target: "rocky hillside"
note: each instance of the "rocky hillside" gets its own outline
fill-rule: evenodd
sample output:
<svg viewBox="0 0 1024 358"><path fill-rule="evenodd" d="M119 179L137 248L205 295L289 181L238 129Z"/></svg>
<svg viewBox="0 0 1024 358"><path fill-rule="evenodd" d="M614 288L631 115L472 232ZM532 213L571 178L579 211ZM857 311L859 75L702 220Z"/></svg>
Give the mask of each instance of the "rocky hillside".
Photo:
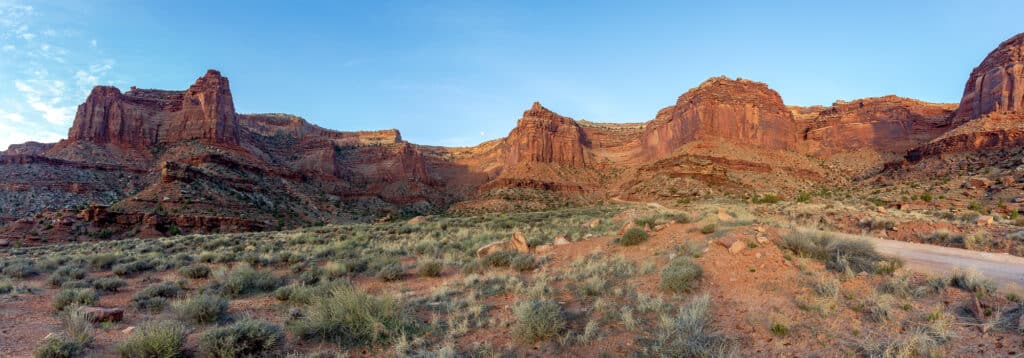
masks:
<svg viewBox="0 0 1024 358"><path fill-rule="evenodd" d="M889 169L910 173L927 166L929 175L940 165L914 164L924 159L1011 148L1024 142L1024 92L1021 88L1024 33L1001 43L970 75L960 104L935 104L894 96L835 102L832 106L787 107L780 95L763 82L715 77L686 92L647 123L607 124L573 120L535 103L524 112L509 136L466 149L416 145L403 140L398 130L339 132L315 126L301 118L284 114L240 114L235 111L228 79L212 69L184 91L96 87L79 108L67 139L53 144L29 143L12 146L0 156L0 237L31 242L35 240L270 229L334 222L367 221L449 210L464 211L531 210L625 198L678 201L717 195L751 198L769 194L785 197L872 178Z"/></svg>

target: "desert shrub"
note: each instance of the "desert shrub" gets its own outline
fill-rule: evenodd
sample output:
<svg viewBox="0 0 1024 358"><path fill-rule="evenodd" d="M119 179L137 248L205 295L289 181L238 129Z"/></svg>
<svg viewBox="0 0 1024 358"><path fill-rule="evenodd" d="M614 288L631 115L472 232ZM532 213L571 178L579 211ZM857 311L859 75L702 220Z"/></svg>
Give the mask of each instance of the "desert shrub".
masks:
<svg viewBox="0 0 1024 358"><path fill-rule="evenodd" d="M865 272L890 273L900 266L899 260L887 260L877 253L871 243L865 240L836 238L833 234L823 232L805 231L795 231L783 237L783 246L799 255L824 261L828 269L838 272L851 273Z"/></svg>
<svg viewBox="0 0 1024 358"><path fill-rule="evenodd" d="M510 251L498 251L500 252L495 252L482 258L482 265L489 267L509 267L513 259L518 253Z"/></svg>
<svg viewBox="0 0 1024 358"><path fill-rule="evenodd" d="M181 293L182 289L177 283L171 282L163 282L151 285L138 292L136 292L132 299L132 306L140 310L152 312L157 312L163 309L166 305L169 299L176 297Z"/></svg>
<svg viewBox="0 0 1024 358"><path fill-rule="evenodd" d="M657 217L652 216L650 217L638 218L634 220L634 224L640 228L644 228L645 226L653 228L653 227L657 225Z"/></svg>
<svg viewBox="0 0 1024 358"><path fill-rule="evenodd" d="M753 203L759 203L772 204L780 202L781 198L779 196L772 194L766 194L762 195L756 196L752 199Z"/></svg>
<svg viewBox="0 0 1024 358"><path fill-rule="evenodd" d="M203 294L184 299L173 304L173 309L181 319L200 324L214 323L222 320L226 315L229 304L228 300L222 297L213 295Z"/></svg>
<svg viewBox="0 0 1024 358"><path fill-rule="evenodd" d="M295 335L310 340L332 342L346 347L357 346L365 346L388 343L395 339L412 334L416 327L416 318L407 306L392 298L372 296L350 286L338 286L331 289L329 293L315 297L304 318L290 322L289 328Z"/></svg>
<svg viewBox="0 0 1024 358"><path fill-rule="evenodd" d="M825 275L821 275L816 277L811 281L811 285L817 295L829 298L833 298L838 296L840 282L836 279Z"/></svg>
<svg viewBox="0 0 1024 358"><path fill-rule="evenodd" d="M963 290L974 293L981 296L989 295L996 291L998 286L996 282L983 277L977 270L970 269L966 270L956 267L951 274L949 281L950 285Z"/></svg>
<svg viewBox="0 0 1024 358"><path fill-rule="evenodd" d="M108 253L103 254L98 254L90 256L88 260L88 264L91 269L96 270L110 270L112 267L118 260L120 256L116 254Z"/></svg>
<svg viewBox="0 0 1024 358"><path fill-rule="evenodd" d="M55 295L52 302L53 306L56 311L61 311L70 306L87 306L96 304L98 302L99 296L95 290L90 288L76 288L72 289L63 289Z"/></svg>
<svg viewBox="0 0 1024 358"><path fill-rule="evenodd" d="M885 322L890 316L890 311L892 310L893 302L892 296L888 295L873 295L864 300L861 306L861 313L865 314L871 321L878 322Z"/></svg>
<svg viewBox="0 0 1024 358"><path fill-rule="evenodd" d="M947 230L937 230L924 236L925 241L930 243L951 246L964 246L965 239L962 235L951 232Z"/></svg>
<svg viewBox="0 0 1024 358"><path fill-rule="evenodd" d="M776 335L780 337L786 336L789 332L790 331L789 327L784 324L780 323L774 323L770 328L771 331Z"/></svg>
<svg viewBox="0 0 1024 358"><path fill-rule="evenodd" d="M394 281L398 280L402 278L404 274L404 270L402 264L396 261L388 264L380 268L377 273L377 277L384 281Z"/></svg>
<svg viewBox="0 0 1024 358"><path fill-rule="evenodd" d="M647 232L643 229L637 227L633 227L626 231L618 241L618 243L624 246L629 246L636 245L648 240L649 236Z"/></svg>
<svg viewBox="0 0 1024 358"><path fill-rule="evenodd" d="M108 292L117 292L121 288L127 285L127 283L125 280L118 277L100 277L92 280L92 287L98 290Z"/></svg>
<svg viewBox="0 0 1024 358"><path fill-rule="evenodd" d="M649 355L667 357L732 357L737 355L735 347L731 339L722 334L711 325L712 321L709 315L710 299L706 294L698 297L679 309L678 313L674 317L668 316L662 317L657 334L651 346L647 348Z"/></svg>
<svg viewBox="0 0 1024 358"><path fill-rule="evenodd" d="M524 254L520 254L515 257L512 261L510 265L512 269L523 272L533 270L537 265L535 260L532 255Z"/></svg>
<svg viewBox="0 0 1024 358"><path fill-rule="evenodd" d="M217 328L208 332L201 337L199 347L200 355L204 357L221 358L246 357L261 357L270 356L282 348L285 338L284 334L279 326L265 322L251 319L244 319L228 326Z"/></svg>
<svg viewBox="0 0 1024 358"><path fill-rule="evenodd" d="M0 295L8 294L14 291L14 283L9 279L4 278L0 278Z"/></svg>
<svg viewBox="0 0 1024 358"><path fill-rule="evenodd" d="M68 337L64 335L53 335L48 338L44 339L42 343L37 347L33 353L34 357L39 358L68 358L77 357L83 354L85 350L84 346L73 341Z"/></svg>
<svg viewBox="0 0 1024 358"><path fill-rule="evenodd" d="M186 326L176 321L153 321L145 323L116 348L122 357L129 358L172 357L180 357L184 355L183 347L187 332Z"/></svg>
<svg viewBox="0 0 1024 358"><path fill-rule="evenodd" d="M84 311L76 310L66 310L60 313L61 324L69 339L73 342L84 347L89 345L93 342L94 334L92 323L86 316Z"/></svg>
<svg viewBox="0 0 1024 358"><path fill-rule="evenodd" d="M992 236L986 231L982 230L973 233L967 236L964 240L964 248L971 250L982 250L991 246L992 242Z"/></svg>
<svg viewBox="0 0 1024 358"><path fill-rule="evenodd" d="M557 336L566 326L566 321L560 305L553 300L536 298L517 302L511 310L516 319L511 334L517 340L531 344Z"/></svg>
<svg viewBox="0 0 1024 358"><path fill-rule="evenodd" d="M112 271L115 274L119 276L129 276L154 269L153 263L145 259L140 259L138 260L113 266Z"/></svg>
<svg viewBox="0 0 1024 358"><path fill-rule="evenodd" d="M440 261L434 260L424 260L418 263L417 271L420 276L427 277L439 277L443 270L443 265Z"/></svg>
<svg viewBox="0 0 1024 358"><path fill-rule="evenodd" d="M301 283L308 285L312 285L318 283L324 275L324 270L319 268L313 268L301 273L298 278Z"/></svg>
<svg viewBox="0 0 1024 358"><path fill-rule="evenodd" d="M234 269L227 274L222 285L224 292L232 296L238 296L268 292L270 292L281 286L282 280L269 271L261 271L248 266L243 265Z"/></svg>
<svg viewBox="0 0 1024 358"><path fill-rule="evenodd" d="M67 265L59 268L52 273L48 279L48 282L51 287L59 287L66 282L70 281L83 279L87 274L85 269L77 266Z"/></svg>
<svg viewBox="0 0 1024 358"><path fill-rule="evenodd" d="M209 277L211 270L208 266L204 265L196 264L188 265L180 268L179 273L185 277L192 279L203 279Z"/></svg>
<svg viewBox="0 0 1024 358"><path fill-rule="evenodd" d="M695 288L697 282L703 274L702 268L688 257L680 256L670 261L662 271L661 276L660 286L663 290L675 293L681 293L688 292Z"/></svg>
<svg viewBox="0 0 1024 358"><path fill-rule="evenodd" d="M717 231L717 224L713 223L712 223L704 225L700 228L700 232L703 234L708 235L706 234L711 234Z"/></svg>
<svg viewBox="0 0 1024 358"><path fill-rule="evenodd" d="M32 261L24 260L17 260L6 263L3 267L2 273L7 276L21 279L33 276L39 273L39 272Z"/></svg>

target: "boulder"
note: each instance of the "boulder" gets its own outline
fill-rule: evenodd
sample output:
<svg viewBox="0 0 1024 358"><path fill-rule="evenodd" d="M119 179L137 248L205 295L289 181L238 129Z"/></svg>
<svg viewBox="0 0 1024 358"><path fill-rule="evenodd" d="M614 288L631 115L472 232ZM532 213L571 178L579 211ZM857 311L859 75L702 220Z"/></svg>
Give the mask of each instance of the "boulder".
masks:
<svg viewBox="0 0 1024 358"><path fill-rule="evenodd" d="M511 247L516 251L522 253L529 253L529 247L525 235L521 231L517 229L513 234L510 240Z"/></svg>
<svg viewBox="0 0 1024 358"><path fill-rule="evenodd" d="M602 223L601 219L597 218L592 220L591 220L586 223L585 226L586 227L590 229L593 229L600 225Z"/></svg>
<svg viewBox="0 0 1024 358"><path fill-rule="evenodd" d="M992 185L992 181L990 179L982 177L970 177L966 183L966 188L977 189L982 189L990 187Z"/></svg>
<svg viewBox="0 0 1024 358"><path fill-rule="evenodd" d="M976 224L981 226L985 226L990 225L994 223L994 219L992 216L984 215L983 216L979 216L976 220Z"/></svg>
<svg viewBox="0 0 1024 358"><path fill-rule="evenodd" d="M738 240L734 242L728 247L728 251L732 254L736 254L746 249L747 245L744 241L740 240Z"/></svg>
<svg viewBox="0 0 1024 358"><path fill-rule="evenodd" d="M553 244L556 246L570 245L571 241L569 241L565 235L560 235L554 239Z"/></svg>
<svg viewBox="0 0 1024 358"><path fill-rule="evenodd" d="M79 312L83 313L87 320L94 323L103 322L118 322L123 319L124 309L120 308L108 308L98 307L85 306L77 308Z"/></svg>
<svg viewBox="0 0 1024 358"><path fill-rule="evenodd" d="M488 244L482 247L477 250L476 255L479 259L487 256L496 252L507 251L512 251L516 250L512 246L510 241L499 241Z"/></svg>
<svg viewBox="0 0 1024 358"><path fill-rule="evenodd" d="M725 236L718 238L716 241L721 245L726 248L731 248L736 242L740 242L742 241L737 238L732 236Z"/></svg>
<svg viewBox="0 0 1024 358"><path fill-rule="evenodd" d="M132 334L136 328L135 326L129 326L127 327L121 331L122 333L127 334Z"/></svg>
<svg viewBox="0 0 1024 358"><path fill-rule="evenodd" d="M0 247L6 247L10 245L10 244L9 240L4 239L0 239Z"/></svg>
<svg viewBox="0 0 1024 358"><path fill-rule="evenodd" d="M425 217L423 216L417 216L412 218L407 221L408 224L421 224L426 222L427 221Z"/></svg>
<svg viewBox="0 0 1024 358"><path fill-rule="evenodd" d="M723 209L719 209L717 215L718 220L721 222L730 222L734 220L734 217L728 213Z"/></svg>

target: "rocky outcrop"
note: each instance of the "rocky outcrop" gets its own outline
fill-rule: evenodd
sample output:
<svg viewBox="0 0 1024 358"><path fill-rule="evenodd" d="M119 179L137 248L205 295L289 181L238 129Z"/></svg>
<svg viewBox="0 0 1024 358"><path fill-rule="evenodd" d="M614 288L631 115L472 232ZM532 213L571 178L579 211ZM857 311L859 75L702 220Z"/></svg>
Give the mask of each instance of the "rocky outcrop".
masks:
<svg viewBox="0 0 1024 358"><path fill-rule="evenodd" d="M685 143L700 139L723 139L759 147L774 149L792 149L796 141L797 131L793 116L785 107L779 94L763 83L740 79L734 80L724 77L716 77L708 80L680 96L676 104L660 111L654 120L647 125L641 139L645 156L649 159L664 158Z"/></svg>
<svg viewBox="0 0 1024 358"><path fill-rule="evenodd" d="M79 106L67 140L58 146L65 146L77 141L86 141L99 144L112 144L124 146L145 147L197 139L213 144L234 145L239 142L239 123L234 108L228 80L217 71L210 70L186 91L147 90L134 88L123 94L116 87L98 86L94 88L84 103Z"/></svg>
<svg viewBox="0 0 1024 358"><path fill-rule="evenodd" d="M802 129L802 144L810 155L822 156L862 149L868 149L887 152L902 153L916 146L927 142L942 134L948 128L947 123L956 107L950 104L935 104L890 95L883 97L861 99L849 102L838 101L828 108L818 106L817 110L805 108L790 108Z"/></svg>
<svg viewBox="0 0 1024 358"><path fill-rule="evenodd" d="M1024 113L1024 32L1003 42L984 59L971 73L966 83L962 98L954 120L954 124L961 124L972 119L994 112L1017 113Z"/></svg>
<svg viewBox="0 0 1024 358"><path fill-rule="evenodd" d="M51 143L26 142L26 143L10 145L6 151L0 151L0 155L9 155L32 156L40 155L52 148L55 145Z"/></svg>
<svg viewBox="0 0 1024 358"><path fill-rule="evenodd" d="M585 166L588 162L586 149L588 143L583 131L573 119L561 116L535 102L530 109L526 110L514 129L509 134L505 141L505 165L510 167L525 162L548 163L564 164L570 166Z"/></svg>

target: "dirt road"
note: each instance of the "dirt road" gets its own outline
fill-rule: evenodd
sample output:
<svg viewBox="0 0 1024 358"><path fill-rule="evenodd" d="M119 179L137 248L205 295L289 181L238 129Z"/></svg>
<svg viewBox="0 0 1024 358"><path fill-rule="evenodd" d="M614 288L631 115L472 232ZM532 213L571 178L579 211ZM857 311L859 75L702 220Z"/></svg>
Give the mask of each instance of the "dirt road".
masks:
<svg viewBox="0 0 1024 358"><path fill-rule="evenodd" d="M1012 282L1024 288L1024 258L1000 253L990 253L954 248L874 238L869 238L879 253L888 256L897 257L903 259L907 268L914 271L932 274L948 274L956 267L977 269L983 276L997 281L1004 285Z"/></svg>

